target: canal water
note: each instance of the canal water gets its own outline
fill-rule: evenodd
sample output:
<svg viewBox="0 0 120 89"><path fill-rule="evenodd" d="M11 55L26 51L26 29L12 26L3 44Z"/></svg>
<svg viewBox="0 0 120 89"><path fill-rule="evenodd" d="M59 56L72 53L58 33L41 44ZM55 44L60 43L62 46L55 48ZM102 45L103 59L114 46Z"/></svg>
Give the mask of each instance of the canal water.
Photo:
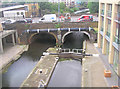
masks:
<svg viewBox="0 0 120 89"><path fill-rule="evenodd" d="M58 62L58 64L57 64L53 74L48 85L48 87L81 87L81 74L82 76L81 72L82 68L81 70L81 63L78 61L73 60L69 61L66 61Z"/></svg>
<svg viewBox="0 0 120 89"><path fill-rule="evenodd" d="M7 72L3 73L2 78L2 86L5 87L19 87L29 74L35 66L39 60L42 55L44 51L50 47L54 47L55 45L55 39L54 37L47 34L48 35L44 34L41 34L41 36L39 35L34 38L38 40L36 40L30 44L28 51L23 53L21 57L8 68ZM62 62L58 63L57 67L56 67L52 77L50 81L49 86L54 86L52 85L59 86L68 86L66 87L76 86L80 87L81 79L81 65L79 61L72 61L68 62ZM74 38L75 34L72 34L65 38L65 41L63 45L64 48L81 48L82 46L83 39L79 39L81 38L83 38L78 35L76 35L80 37L77 38L77 37ZM69 40L69 38L73 38L73 40ZM44 36L46 35L46 37Z"/></svg>

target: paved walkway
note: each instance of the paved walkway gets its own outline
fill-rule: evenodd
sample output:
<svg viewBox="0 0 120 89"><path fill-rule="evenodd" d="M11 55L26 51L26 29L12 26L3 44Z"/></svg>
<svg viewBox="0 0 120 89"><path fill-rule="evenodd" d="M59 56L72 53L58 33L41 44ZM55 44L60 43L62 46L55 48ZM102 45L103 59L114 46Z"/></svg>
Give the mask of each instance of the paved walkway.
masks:
<svg viewBox="0 0 120 89"><path fill-rule="evenodd" d="M15 60L16 60L20 57L20 53L21 55L26 49L27 51L27 46L25 45L16 45L14 46L9 44L9 46L6 46L3 53L0 54L0 70L3 68L12 61Z"/></svg>
<svg viewBox="0 0 120 89"><path fill-rule="evenodd" d="M120 79L119 78L113 69L112 65L108 63L108 55L104 55L102 54L102 50L99 48L96 49L99 51L100 58L101 58L103 63L105 67L105 69L111 70L111 74L112 73L110 78L105 78L109 87L113 86L114 85L115 86L119 84L119 86L120 86L119 82L120 84Z"/></svg>
<svg viewBox="0 0 120 89"><path fill-rule="evenodd" d="M107 87L108 86L104 77L104 68L105 70L104 65L102 62L100 57L99 56L97 57L90 56L92 57L85 57L83 62L82 77L83 75L82 80L82 87ZM97 50L92 43L87 42L87 49L86 53L94 54L98 54L98 51Z"/></svg>

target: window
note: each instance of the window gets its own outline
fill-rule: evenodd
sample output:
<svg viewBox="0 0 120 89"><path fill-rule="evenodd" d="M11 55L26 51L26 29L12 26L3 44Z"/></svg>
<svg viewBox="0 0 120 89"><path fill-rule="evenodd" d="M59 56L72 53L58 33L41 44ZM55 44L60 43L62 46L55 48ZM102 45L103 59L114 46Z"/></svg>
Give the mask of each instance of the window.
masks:
<svg viewBox="0 0 120 89"><path fill-rule="evenodd" d="M102 8L104 11L105 6L104 2L103 4L102 2Z"/></svg>
<svg viewBox="0 0 120 89"><path fill-rule="evenodd" d="M111 20L108 20L108 24L107 31L106 35L109 37L110 37L111 25Z"/></svg>
<svg viewBox="0 0 120 89"><path fill-rule="evenodd" d="M25 11L28 11L28 6L23 7L25 8Z"/></svg>
<svg viewBox="0 0 120 89"><path fill-rule="evenodd" d="M111 11L112 11L112 4L108 4L108 10Z"/></svg>
<svg viewBox="0 0 120 89"><path fill-rule="evenodd" d="M107 40L106 50L106 54L109 55L109 42Z"/></svg>
<svg viewBox="0 0 120 89"><path fill-rule="evenodd" d="M23 15L23 12L21 12L21 15Z"/></svg>
<svg viewBox="0 0 120 89"><path fill-rule="evenodd" d="M36 6L34 5L33 4L32 9L36 9Z"/></svg>
<svg viewBox="0 0 120 89"><path fill-rule="evenodd" d="M118 68L119 58L119 51L114 48L114 54L113 63L113 67L116 72L117 72Z"/></svg>
<svg viewBox="0 0 120 89"><path fill-rule="evenodd" d="M17 12L17 15L19 15L19 12Z"/></svg>
<svg viewBox="0 0 120 89"><path fill-rule="evenodd" d="M118 5L117 12L117 18L116 18L119 22L120 20L120 5Z"/></svg>
<svg viewBox="0 0 120 89"><path fill-rule="evenodd" d="M104 28L104 17L102 17L101 29L102 32Z"/></svg>
<svg viewBox="0 0 120 89"><path fill-rule="evenodd" d="M112 4L108 4L108 7L107 16L111 18L112 16Z"/></svg>
<svg viewBox="0 0 120 89"><path fill-rule="evenodd" d="M103 45L103 36L101 36L101 49Z"/></svg>
<svg viewBox="0 0 120 89"><path fill-rule="evenodd" d="M120 24L117 24L116 22L116 30L115 34L114 41L115 42L118 44L120 44Z"/></svg>
<svg viewBox="0 0 120 89"><path fill-rule="evenodd" d="M101 14L104 15L105 4L102 3L102 5Z"/></svg>

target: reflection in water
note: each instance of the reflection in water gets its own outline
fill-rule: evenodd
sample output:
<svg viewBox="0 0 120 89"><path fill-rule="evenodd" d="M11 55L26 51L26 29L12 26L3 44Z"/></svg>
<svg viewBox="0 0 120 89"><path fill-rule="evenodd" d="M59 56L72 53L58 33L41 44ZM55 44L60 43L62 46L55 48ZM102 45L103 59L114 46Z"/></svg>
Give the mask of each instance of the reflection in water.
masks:
<svg viewBox="0 0 120 89"><path fill-rule="evenodd" d="M7 72L2 75L2 86L5 87L19 87L24 80L25 80L29 73L30 73L37 63L42 55L42 54L47 48L52 47L55 45L55 41L54 40L56 39L47 40L49 39L46 39L42 40L35 40L31 45L30 43L28 51L23 53L20 59L15 62L9 67Z"/></svg>

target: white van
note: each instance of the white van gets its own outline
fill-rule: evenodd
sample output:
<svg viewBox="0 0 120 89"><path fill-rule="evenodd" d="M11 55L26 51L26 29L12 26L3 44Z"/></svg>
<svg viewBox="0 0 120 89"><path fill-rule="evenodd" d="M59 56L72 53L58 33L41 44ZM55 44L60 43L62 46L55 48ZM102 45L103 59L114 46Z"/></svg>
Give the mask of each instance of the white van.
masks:
<svg viewBox="0 0 120 89"><path fill-rule="evenodd" d="M44 15L40 20L39 18L39 22L56 22L56 14L48 14Z"/></svg>

